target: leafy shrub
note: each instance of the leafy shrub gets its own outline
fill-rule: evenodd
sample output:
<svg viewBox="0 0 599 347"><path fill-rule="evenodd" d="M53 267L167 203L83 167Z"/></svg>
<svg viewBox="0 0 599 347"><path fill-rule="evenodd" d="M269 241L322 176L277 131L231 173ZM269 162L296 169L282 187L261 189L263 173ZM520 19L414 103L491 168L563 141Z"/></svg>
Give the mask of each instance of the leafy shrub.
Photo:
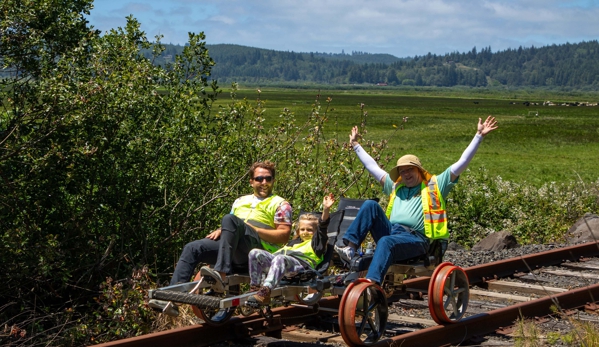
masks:
<svg viewBox="0 0 599 347"><path fill-rule="evenodd" d="M505 181L500 177L492 177L485 168L473 172L469 170L460 177L460 182L454 189L448 199L448 214L452 240L470 247L492 232L504 230L513 234L521 244L560 242L571 225L586 213L599 211L599 181L591 183L576 182L567 184L546 183L540 188L521 183Z"/></svg>
<svg viewBox="0 0 599 347"><path fill-rule="evenodd" d="M16 74L2 81L2 99L7 110L0 119L0 176L4 184L0 193L1 263L5 281L0 298L9 305L0 307L0 319L17 332L0 338L2 344L18 340L62 340L65 331L72 332L72 342L89 335L103 341L103 336L129 336L146 331L147 313L140 308L137 290L123 288L123 279L106 283L98 295L99 286L106 278L125 279L132 269L147 264L152 264L154 282L162 282L168 277L185 242L202 237L215 228L236 197L249 192L247 170L253 162L267 159L277 163L277 193L289 199L296 210L316 210L325 192L341 194L351 187L352 192L371 194L369 180L345 143L326 138L323 129L329 121L331 98L322 107L317 94L308 122L298 125L292 112L283 109L276 127L263 127L265 104L259 97L254 101L236 100L234 84L230 104L217 109L211 106L220 90L215 81L208 81L213 63L205 47L203 34L190 34L189 43L171 66L155 66L140 54L140 49L149 49L159 55L163 48L159 40L152 44L146 39L136 20L128 18L127 26L99 35L82 26L79 38L30 72L17 56L10 62ZM99 317L92 327L86 315L91 313ZM125 328L111 333L115 319ZM127 306L137 311L132 316L121 311ZM370 147L382 149L385 145L372 143ZM11 52L1 46L3 58ZM35 4L21 3L19 10ZM116 300L106 307L107 297ZM44 0L36 4L52 5Z"/></svg>
<svg viewBox="0 0 599 347"><path fill-rule="evenodd" d="M92 343L102 343L149 333L157 316L147 304L147 292L154 284L148 275L148 268L144 267L140 269L134 269L131 277L118 281L108 278L100 286L100 293L95 299L95 304L85 310L78 319L68 334L70 341L64 341L70 345L84 345ZM68 311L72 313L73 309Z"/></svg>

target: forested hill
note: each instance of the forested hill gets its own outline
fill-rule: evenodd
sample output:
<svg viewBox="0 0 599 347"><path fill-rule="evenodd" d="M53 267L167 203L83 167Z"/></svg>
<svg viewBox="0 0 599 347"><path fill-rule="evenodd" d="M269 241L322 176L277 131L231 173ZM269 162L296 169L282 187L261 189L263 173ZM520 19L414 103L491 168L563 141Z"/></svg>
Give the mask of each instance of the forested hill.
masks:
<svg viewBox="0 0 599 347"><path fill-rule="evenodd" d="M456 52L443 55L430 54L405 58L400 58L386 54L372 54L361 52L334 54L313 52L309 53L270 50L236 45L207 45L210 55L216 62L212 76L220 82L284 83L361 84L435 86L500 86L567 87L588 90L599 90L599 42L595 40L573 44L569 43L551 46L510 49L498 52L492 52L490 47L462 53ZM181 46L169 45L157 63L168 62L174 54L182 50Z"/></svg>

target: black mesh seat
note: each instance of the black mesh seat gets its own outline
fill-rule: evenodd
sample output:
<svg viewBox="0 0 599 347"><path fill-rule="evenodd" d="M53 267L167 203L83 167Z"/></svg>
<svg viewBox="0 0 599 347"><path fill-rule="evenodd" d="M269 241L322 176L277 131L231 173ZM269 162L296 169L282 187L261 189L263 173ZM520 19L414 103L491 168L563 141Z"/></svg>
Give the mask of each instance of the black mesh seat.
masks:
<svg viewBox="0 0 599 347"><path fill-rule="evenodd" d="M361 207L367 199L353 199L342 197L339 202L338 211L342 210L345 211L341 222L339 228L339 233L337 239L337 246L345 246L342 242L342 238L345 233L351 224L355 219ZM378 201L378 199L369 199L371 200Z"/></svg>
<svg viewBox="0 0 599 347"><path fill-rule="evenodd" d="M343 242L343 236L351 224L355 219L361 207L365 201L369 200L373 200L378 202L378 199L353 199L342 197L339 202L338 211L343 209L344 214L341 222L339 228L339 232L336 239L336 243L338 247L344 247L345 245ZM332 258L335 264L339 266L346 266L335 251Z"/></svg>

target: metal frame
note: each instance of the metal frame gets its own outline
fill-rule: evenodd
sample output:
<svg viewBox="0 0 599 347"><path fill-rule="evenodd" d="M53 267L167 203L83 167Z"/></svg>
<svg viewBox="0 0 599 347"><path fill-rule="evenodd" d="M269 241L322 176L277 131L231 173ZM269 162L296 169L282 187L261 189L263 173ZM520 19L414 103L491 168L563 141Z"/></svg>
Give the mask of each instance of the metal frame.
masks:
<svg viewBox="0 0 599 347"><path fill-rule="evenodd" d="M332 274L314 278L308 281L295 284L290 284L294 279L283 279L282 284L271 291L271 302L275 304L288 305L297 301L297 295L308 294L310 290L318 292L321 296L332 295L343 295L348 285L356 280L365 276L366 271L349 271L338 274ZM393 264L386 273L383 285L387 291L398 292L405 292L403 281L407 278L432 275L438 260L434 259L428 267L422 261L411 264ZM198 290L211 288L211 284L200 280L191 282L173 285L149 290L148 295L150 299L156 298L156 293L160 291L181 292L192 294ZM256 292L248 292L238 295L226 297L220 300L219 309L244 305L251 295ZM228 292L229 288L233 286L250 283L249 275L228 275L225 281L225 291ZM178 303L189 303L184 301L174 301Z"/></svg>

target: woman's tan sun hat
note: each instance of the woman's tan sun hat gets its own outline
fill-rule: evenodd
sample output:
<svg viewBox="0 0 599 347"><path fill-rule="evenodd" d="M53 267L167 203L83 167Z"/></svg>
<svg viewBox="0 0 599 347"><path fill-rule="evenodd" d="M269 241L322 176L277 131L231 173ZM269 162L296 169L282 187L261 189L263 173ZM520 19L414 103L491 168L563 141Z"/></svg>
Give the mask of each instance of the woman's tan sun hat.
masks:
<svg viewBox="0 0 599 347"><path fill-rule="evenodd" d="M404 166L412 166L417 167L420 171L425 181L429 181L432 176L427 170L423 168L419 158L414 155L409 154L405 155L398 159L397 164L394 168L391 169L388 173L390 177L393 182L399 182L400 177L398 168Z"/></svg>

